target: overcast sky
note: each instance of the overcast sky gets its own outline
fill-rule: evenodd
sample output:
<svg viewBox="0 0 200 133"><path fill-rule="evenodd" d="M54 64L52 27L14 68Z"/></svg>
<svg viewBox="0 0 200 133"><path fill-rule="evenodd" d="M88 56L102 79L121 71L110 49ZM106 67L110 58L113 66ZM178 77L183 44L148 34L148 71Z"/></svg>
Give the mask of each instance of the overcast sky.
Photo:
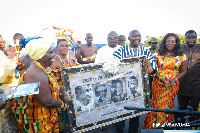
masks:
<svg viewBox="0 0 200 133"><path fill-rule="evenodd" d="M9 41L11 44L14 33L18 32L22 33L25 37L32 36L36 35L43 29L49 26L57 26L65 28L72 29L78 31L82 34L79 39L84 43L85 43L84 39L87 32L92 32L94 39L94 43L107 43L106 39L107 35L110 31L115 30L119 34L124 34L127 38L129 31L137 29L141 32L142 36L142 41L145 40L147 35L152 36L159 36L164 35L169 32L184 34L188 30L192 29L200 33L200 21L199 17L200 11L199 4L200 6L200 0L0 0L0 4L1 6L0 10L1 14L0 33L4 39Z"/></svg>

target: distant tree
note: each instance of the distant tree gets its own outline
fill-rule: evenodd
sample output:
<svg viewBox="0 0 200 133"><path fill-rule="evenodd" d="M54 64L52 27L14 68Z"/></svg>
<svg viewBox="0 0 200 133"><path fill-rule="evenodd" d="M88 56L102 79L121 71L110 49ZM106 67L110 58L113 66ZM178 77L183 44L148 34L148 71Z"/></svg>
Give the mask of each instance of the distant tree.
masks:
<svg viewBox="0 0 200 133"><path fill-rule="evenodd" d="M182 44L186 43L185 42L185 35L176 34L179 36L180 42Z"/></svg>
<svg viewBox="0 0 200 133"><path fill-rule="evenodd" d="M200 38L198 39L197 40L197 44L200 44Z"/></svg>
<svg viewBox="0 0 200 133"><path fill-rule="evenodd" d="M182 44L186 43L185 40L185 35L176 34L179 36L180 42ZM200 38L198 38L196 43L199 44L200 44Z"/></svg>
<svg viewBox="0 0 200 133"><path fill-rule="evenodd" d="M130 45L130 42L129 41L125 41L125 45Z"/></svg>
<svg viewBox="0 0 200 133"><path fill-rule="evenodd" d="M140 46L146 47L150 47L148 43L150 41L151 37L150 36L146 36L146 41L145 39L144 43L141 43ZM182 44L186 43L185 40L185 35L177 34L179 37L181 45ZM158 47L159 45L164 37L165 36L163 36L156 37L158 40ZM131 42L127 41L126 40L125 45L130 45L130 43ZM197 39L197 44L200 44L200 38Z"/></svg>
<svg viewBox="0 0 200 133"><path fill-rule="evenodd" d="M140 44L145 47L150 47L148 43L149 42L151 37L150 36L146 36L146 41L145 39L144 43ZM182 44L186 43L185 40L185 35L177 34L179 37L181 45ZM157 37L158 41L158 46L160 44L164 36L159 36L161 37ZM197 44L200 44L200 38L197 39Z"/></svg>
<svg viewBox="0 0 200 133"><path fill-rule="evenodd" d="M162 36L161 36L156 39L158 39L158 43L159 45L162 41L164 37Z"/></svg>
<svg viewBox="0 0 200 133"><path fill-rule="evenodd" d="M149 47L151 46L147 43L149 42L151 37L150 36L146 36L146 41L145 39L144 43L139 44L144 47Z"/></svg>
<svg viewBox="0 0 200 133"><path fill-rule="evenodd" d="M150 41L151 37L150 36L146 36L146 41L145 39L144 43L140 44L145 47L149 47L151 46L147 43ZM163 36L159 36L161 37L156 37L158 40L158 47L161 42L163 38Z"/></svg>

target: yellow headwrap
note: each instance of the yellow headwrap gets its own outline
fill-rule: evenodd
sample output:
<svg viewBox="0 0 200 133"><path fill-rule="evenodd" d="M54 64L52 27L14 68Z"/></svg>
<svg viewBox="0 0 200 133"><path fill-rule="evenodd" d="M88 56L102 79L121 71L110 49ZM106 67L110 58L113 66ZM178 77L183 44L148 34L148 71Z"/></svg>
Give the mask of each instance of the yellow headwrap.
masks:
<svg viewBox="0 0 200 133"><path fill-rule="evenodd" d="M42 58L44 56L51 46L51 43L43 39L33 39L35 40L31 40L30 43L29 41L25 47L25 49L28 53L30 57L34 60L38 60Z"/></svg>

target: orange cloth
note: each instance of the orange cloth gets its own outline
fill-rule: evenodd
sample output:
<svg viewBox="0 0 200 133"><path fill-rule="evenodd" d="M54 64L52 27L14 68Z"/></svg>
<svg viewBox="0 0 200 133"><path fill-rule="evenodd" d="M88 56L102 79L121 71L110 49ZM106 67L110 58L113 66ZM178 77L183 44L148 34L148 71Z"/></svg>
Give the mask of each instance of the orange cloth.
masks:
<svg viewBox="0 0 200 133"><path fill-rule="evenodd" d="M163 109L167 108L172 109L174 108L174 101L176 96L178 92L179 86L179 81L174 88L172 85L168 86L169 88L169 90L167 90L162 82L160 81L155 77L153 77L152 88L152 95L151 108L159 109ZM177 56L175 57L169 58L155 54L154 54L153 58L157 61L158 69L158 74L160 74L162 78L163 78L167 81L174 78L179 75L179 69L182 63L183 63L186 61L186 57L185 55L181 56ZM147 128L148 129L152 129L157 123L157 125L172 121L174 120L174 115L172 114L166 114L162 112L151 112L149 113L148 113L144 121L143 126Z"/></svg>

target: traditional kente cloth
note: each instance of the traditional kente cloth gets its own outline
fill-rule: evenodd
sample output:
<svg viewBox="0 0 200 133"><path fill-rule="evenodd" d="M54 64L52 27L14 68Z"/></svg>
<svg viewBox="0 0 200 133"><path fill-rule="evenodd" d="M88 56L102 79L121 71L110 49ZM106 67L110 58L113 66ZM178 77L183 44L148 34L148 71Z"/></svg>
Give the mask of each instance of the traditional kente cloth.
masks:
<svg viewBox="0 0 200 133"><path fill-rule="evenodd" d="M83 61L92 60L96 58L96 54L93 54L92 56L80 59Z"/></svg>
<svg viewBox="0 0 200 133"><path fill-rule="evenodd" d="M69 121L67 113L68 113L67 110L63 111L59 111L61 110L57 111L59 112L58 114L59 124L59 128L60 132L67 132L66 128L67 130L66 126L69 125ZM62 88L63 84L61 77L61 73L60 69L57 69L51 72L54 74L59 85L60 86L61 86ZM70 64L68 67L80 65L79 63L75 62L73 63L75 64ZM63 66L65 65L61 62L61 63Z"/></svg>
<svg viewBox="0 0 200 133"><path fill-rule="evenodd" d="M159 109L163 109L167 108L172 109L174 108L174 101L179 89L179 82L177 82L175 87L174 87L171 85L168 86L169 90L166 89L164 85L161 81L158 81L158 78L154 77L153 76L152 91L152 95L153 93L151 104L151 108ZM154 54L154 58L157 62L158 70L158 74L160 74L162 78L163 78L167 81L174 78L179 75L179 69L182 63L186 62L186 55L173 57L171 58L166 57L158 55L159 54ZM149 129L153 128L153 125L160 124L164 124L162 123L173 121L174 119L174 115L172 114L166 114L162 112L152 112L148 113L144 121L143 126Z"/></svg>
<svg viewBox="0 0 200 133"><path fill-rule="evenodd" d="M48 108L41 105L34 97L34 95L30 95L26 96L23 96L18 98L14 98L12 101L11 106L11 111L13 118L14 116L14 121L16 124L19 132L22 133L37 133L35 132L44 133L42 132L48 133L46 132L55 133L59 133L58 114L58 109L56 108ZM53 98L55 99L59 99L59 90L56 88L58 87L56 83L52 82L55 81L49 75L48 77L50 90ZM24 84L23 77L24 79L24 73L20 79L19 85L20 84Z"/></svg>

